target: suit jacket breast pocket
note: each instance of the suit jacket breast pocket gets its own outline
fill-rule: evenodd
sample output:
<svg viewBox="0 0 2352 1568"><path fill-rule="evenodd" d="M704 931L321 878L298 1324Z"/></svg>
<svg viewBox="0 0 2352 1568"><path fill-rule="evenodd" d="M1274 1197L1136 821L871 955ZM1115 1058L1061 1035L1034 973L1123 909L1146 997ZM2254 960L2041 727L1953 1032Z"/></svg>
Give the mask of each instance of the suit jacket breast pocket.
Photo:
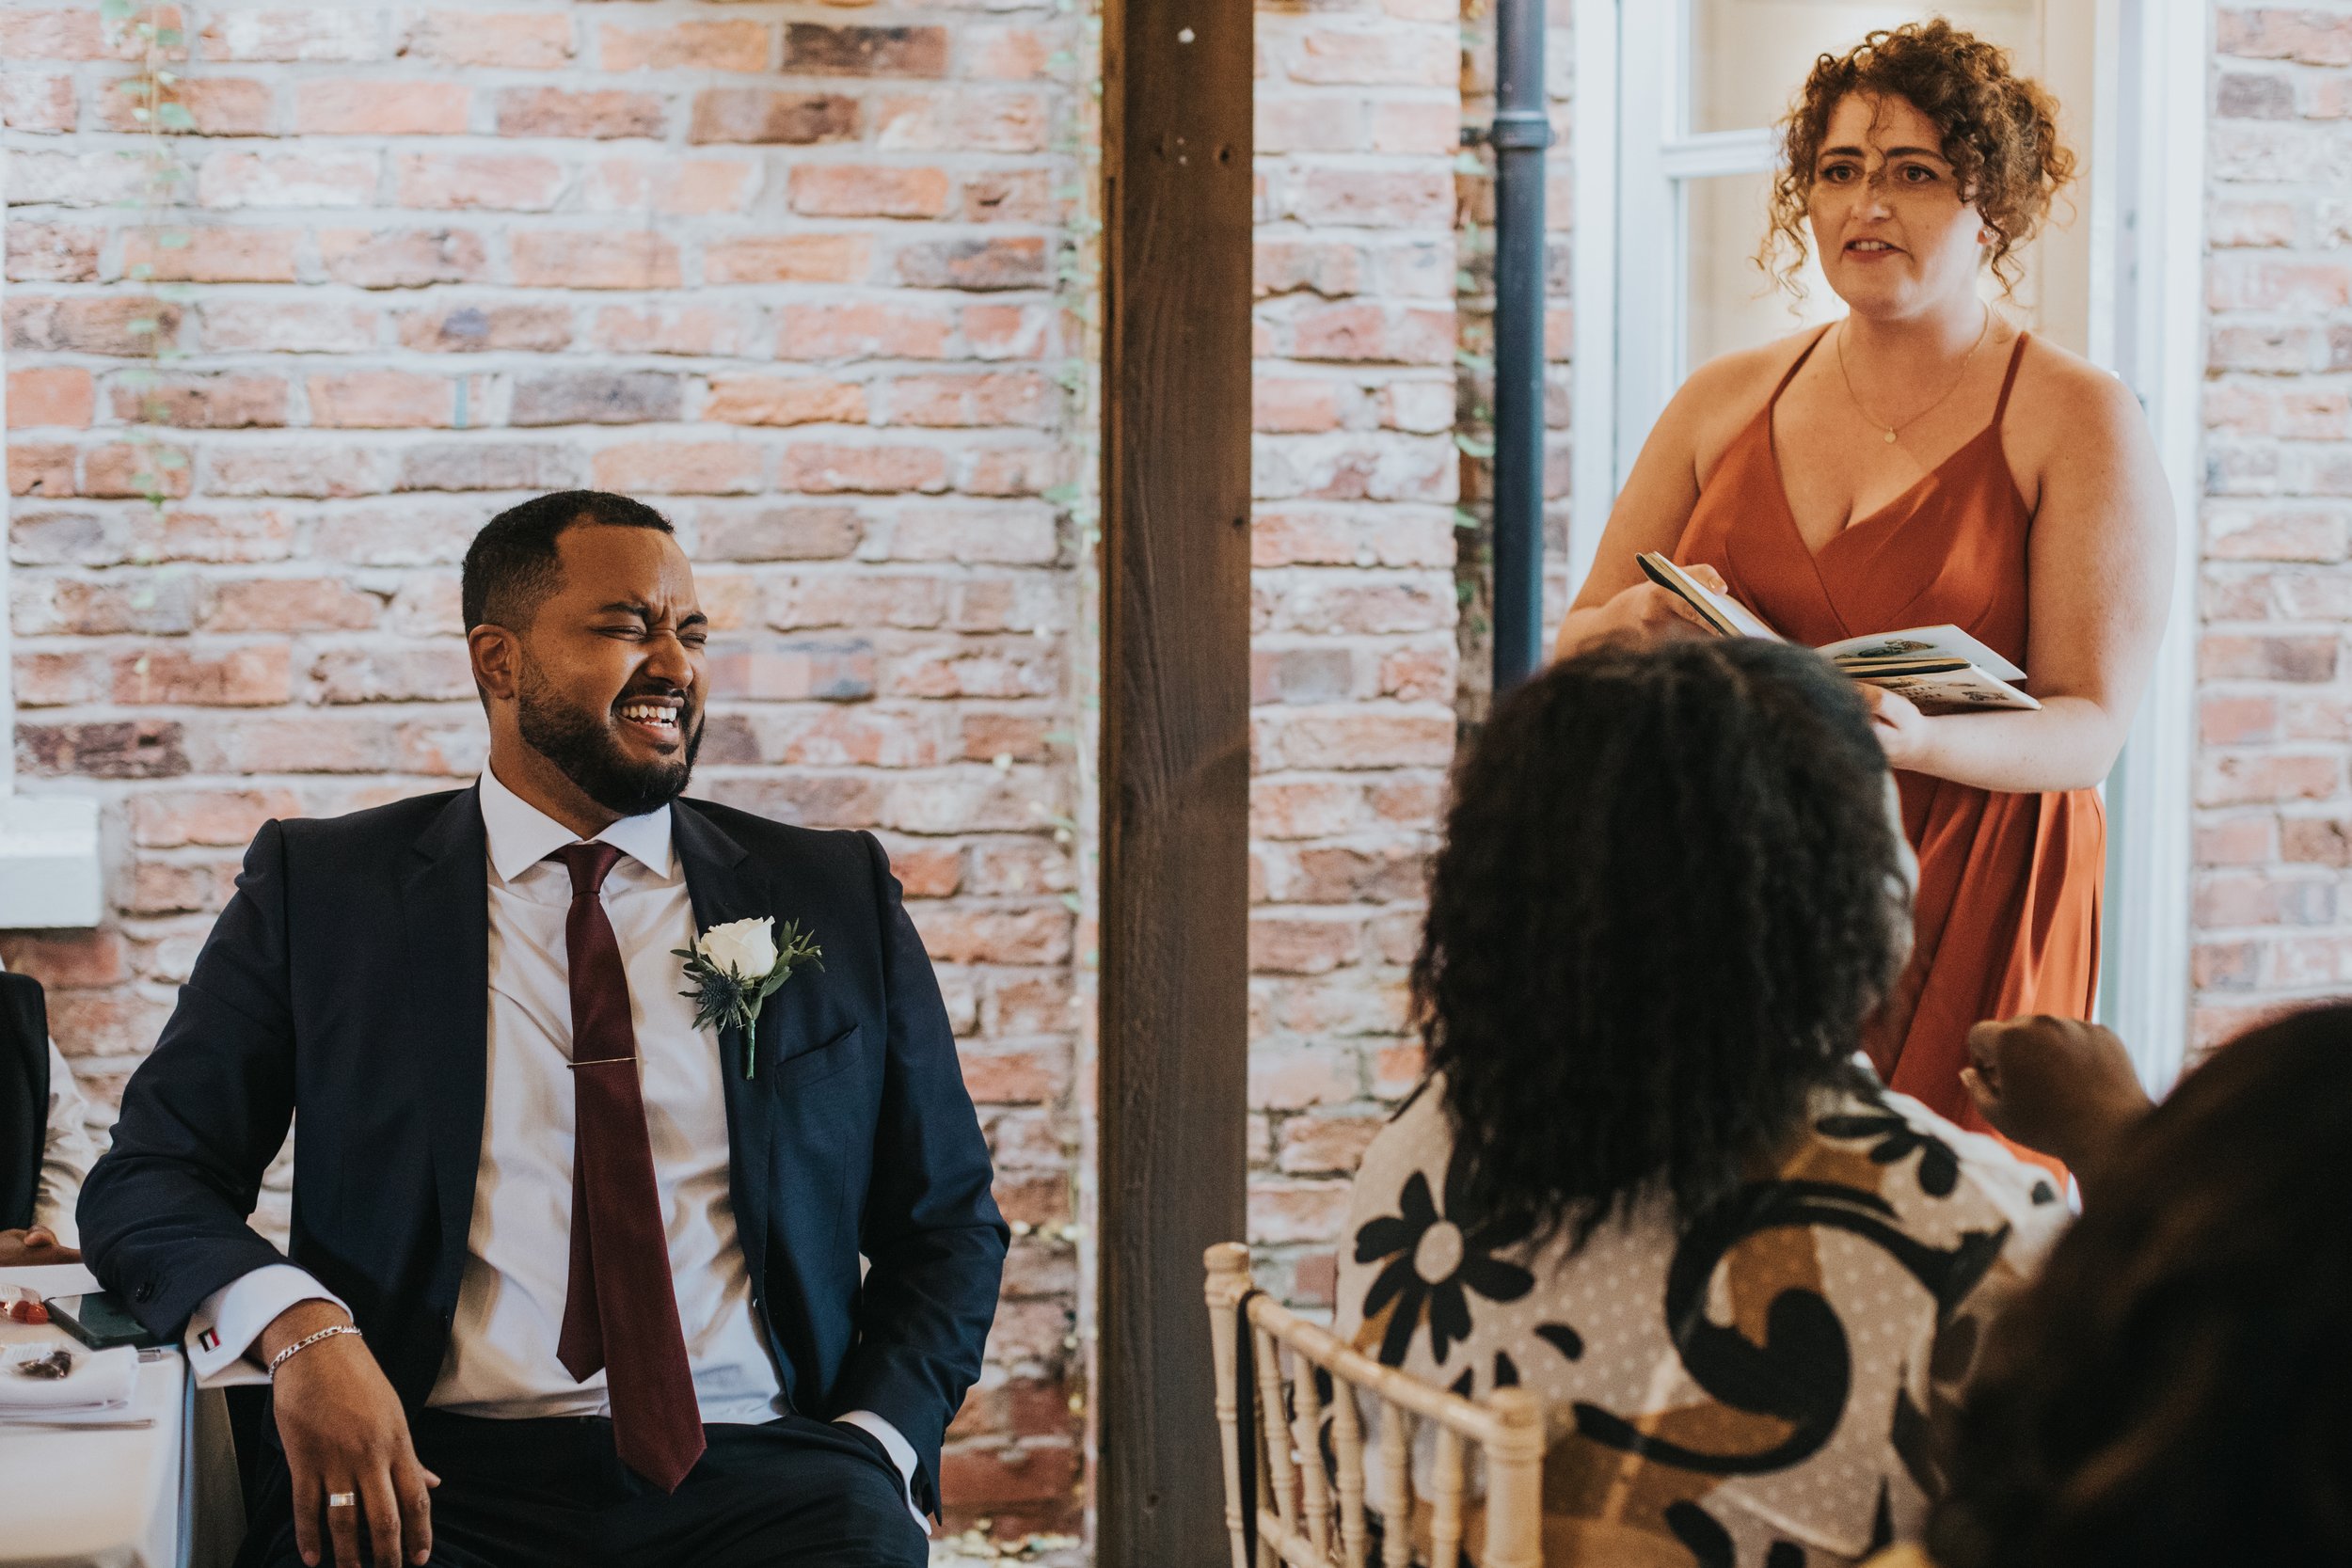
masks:
<svg viewBox="0 0 2352 1568"><path fill-rule="evenodd" d="M803 1090L855 1067L861 1059L862 1026L854 1025L814 1048L782 1059L772 1070L771 1088L777 1092Z"/></svg>

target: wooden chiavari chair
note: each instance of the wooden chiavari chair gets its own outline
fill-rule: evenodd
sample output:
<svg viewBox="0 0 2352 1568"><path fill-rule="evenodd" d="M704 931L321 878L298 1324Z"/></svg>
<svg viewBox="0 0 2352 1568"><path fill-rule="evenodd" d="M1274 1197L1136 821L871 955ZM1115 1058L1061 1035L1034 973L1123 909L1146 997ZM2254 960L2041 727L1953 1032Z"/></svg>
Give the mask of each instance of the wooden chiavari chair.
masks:
<svg viewBox="0 0 2352 1568"><path fill-rule="evenodd" d="M1469 1514L1483 1512L1484 1527L1475 1559L1482 1568L1541 1568L1541 1483L1545 1433L1541 1402L1524 1389L1500 1389L1477 1403L1380 1365L1253 1289L1247 1247L1230 1242L1207 1249L1206 1296L1212 1323L1232 1568L1411 1568L1417 1560L1436 1568L1457 1568ZM1371 1561L1375 1523L1366 1504L1366 1438L1359 1390L1378 1412L1383 1514L1377 1565ZM1417 1422L1435 1429L1430 1497L1415 1498L1412 1454ZM1484 1452L1485 1495L1476 1504L1467 1500L1470 1450ZM1331 1381L1329 1449L1321 1439L1326 1400L1314 1373L1320 1369Z"/></svg>

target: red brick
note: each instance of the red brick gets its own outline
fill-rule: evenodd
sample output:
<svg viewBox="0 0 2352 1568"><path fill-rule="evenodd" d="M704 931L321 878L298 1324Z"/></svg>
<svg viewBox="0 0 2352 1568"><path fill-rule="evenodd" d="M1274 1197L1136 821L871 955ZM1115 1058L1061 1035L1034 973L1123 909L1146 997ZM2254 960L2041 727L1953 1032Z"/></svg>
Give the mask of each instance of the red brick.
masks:
<svg viewBox="0 0 2352 1568"><path fill-rule="evenodd" d="M129 814L132 843L144 848L170 848L190 846L244 847L267 821L303 816L298 797L285 789L213 790L151 791L131 797Z"/></svg>
<svg viewBox="0 0 2352 1568"><path fill-rule="evenodd" d="M266 706L283 704L291 695L289 650L281 643L233 648L208 654L162 646L116 657L111 685L113 702L126 705Z"/></svg>
<svg viewBox="0 0 2352 1568"><path fill-rule="evenodd" d="M1035 92L990 91L934 87L879 98L871 111L878 143L897 150L1028 153L1047 150L1051 145L1052 112L1047 98Z"/></svg>
<svg viewBox="0 0 2352 1568"><path fill-rule="evenodd" d="M96 6L79 8L33 11L13 10L0 14L0 58L14 62L38 59L89 60L122 57L119 45L110 44Z"/></svg>
<svg viewBox="0 0 2352 1568"><path fill-rule="evenodd" d="M810 215L862 217L932 218L946 214L953 185L947 173L941 168L864 165L822 164L795 166L790 175L790 198L794 211Z"/></svg>
<svg viewBox="0 0 2352 1568"><path fill-rule="evenodd" d="M186 428L221 429L282 426L286 421L287 390L285 382L274 376L229 373L186 375L115 377L108 388L115 419L122 422L162 424Z"/></svg>
<svg viewBox="0 0 2352 1568"><path fill-rule="evenodd" d="M142 357L177 340L183 314L178 305L142 294L106 293L58 298L22 294L7 302L6 344L11 350Z"/></svg>
<svg viewBox="0 0 2352 1568"><path fill-rule="evenodd" d="M127 948L119 932L107 929L40 934L23 932L0 940L0 956L8 971L29 976L53 992L118 985L133 977Z"/></svg>
<svg viewBox="0 0 2352 1568"><path fill-rule="evenodd" d="M420 81L410 78L392 84L361 80L320 80L296 83L294 98L294 127L299 134L355 135L455 135L467 132L471 88L458 83Z"/></svg>
<svg viewBox="0 0 2352 1568"><path fill-rule="evenodd" d="M742 355L754 337L750 319L743 310L728 307L677 304L644 307L609 306L598 310L595 318L595 342L601 351L618 354L660 354L734 356Z"/></svg>
<svg viewBox="0 0 2352 1568"><path fill-rule="evenodd" d="M35 428L46 426L87 427L94 412L94 385L90 372L84 369L59 366L13 371L7 377L7 420L9 428Z"/></svg>
<svg viewBox="0 0 2352 1568"><path fill-rule="evenodd" d="M117 443L90 449L83 453L80 493L87 496L129 499L178 498L186 495L191 485L190 454L183 449L161 442L137 441Z"/></svg>
<svg viewBox="0 0 2352 1568"><path fill-rule="evenodd" d="M1450 87L1456 84L1459 66L1454 52L1433 45L1433 29L1378 28L1324 28L1303 33L1286 63L1289 79L1303 84L1336 86L1408 86Z"/></svg>
<svg viewBox="0 0 2352 1568"><path fill-rule="evenodd" d="M20 759L32 774L53 777L72 775L108 779L150 779L178 776L189 771L182 723L160 720L37 725L20 722L17 731Z"/></svg>
<svg viewBox="0 0 2352 1568"><path fill-rule="evenodd" d="M395 488L402 490L544 490L578 487L583 476L577 448L548 443L452 441L410 449L402 453Z"/></svg>
<svg viewBox="0 0 2352 1568"><path fill-rule="evenodd" d="M922 930L926 949L935 962L1057 964L1068 961L1072 917L1059 904L1004 907L979 907L960 903L925 912Z"/></svg>
<svg viewBox="0 0 2352 1568"><path fill-rule="evenodd" d="M49 443L23 443L12 441L8 444L7 457L10 495L56 497L74 495L76 450L72 446Z"/></svg>
<svg viewBox="0 0 2352 1568"><path fill-rule="evenodd" d="M756 164L738 158L649 158L625 155L600 159L592 170L585 195L587 210L692 215L743 211L759 173Z"/></svg>
<svg viewBox="0 0 2352 1568"><path fill-rule="evenodd" d="M2222 8L2217 12L2217 50L2224 55L2294 60L2318 66L2352 66L2352 41L2340 13L2312 9L2268 8Z"/></svg>
<svg viewBox="0 0 2352 1568"><path fill-rule="evenodd" d="M972 76L1002 80L1041 80L1050 76L1054 57L1065 45L1054 32L1022 25L990 29L963 24L958 31L970 41L968 70Z"/></svg>
<svg viewBox="0 0 2352 1568"><path fill-rule="evenodd" d="M0 123L11 130L38 133L70 132L75 127L78 102L71 76L41 76L13 73L0 76Z"/></svg>
<svg viewBox="0 0 2352 1568"><path fill-rule="evenodd" d="M373 155L357 155L224 151L206 158L197 179L198 203L210 209L308 207L356 207L369 205L375 199L379 166Z"/></svg>
<svg viewBox="0 0 2352 1568"><path fill-rule="evenodd" d="M1026 224L1047 224L1061 221L1065 205L1057 193L1050 172L1042 169L975 170L964 181L958 215L965 222L1004 222Z"/></svg>
<svg viewBox="0 0 2352 1568"><path fill-rule="evenodd" d="M785 29L783 70L789 75L902 76L938 77L946 74L948 45L947 29L936 26L844 26L793 23Z"/></svg>
<svg viewBox="0 0 2352 1568"><path fill-rule="evenodd" d="M2336 635L2301 635L2249 636L2208 633L2200 642L2199 670L2203 679L2250 678L2319 683L2335 679L2343 639Z"/></svg>
<svg viewBox="0 0 2352 1568"><path fill-rule="evenodd" d="M857 385L818 378L735 375L714 377L701 417L706 420L754 425L793 425L812 423L865 423L867 417L865 388Z"/></svg>
<svg viewBox="0 0 2352 1568"><path fill-rule="evenodd" d="M1295 433L1328 431L1338 428L1341 420L1340 384L1331 381L1289 379L1261 375L1252 380L1253 428L1263 433Z"/></svg>
<svg viewBox="0 0 2352 1568"><path fill-rule="evenodd" d="M1248 1240L1261 1244L1324 1241L1337 1233L1345 1216L1348 1188L1343 1181L1251 1181L1248 1197Z"/></svg>
<svg viewBox="0 0 2352 1568"><path fill-rule="evenodd" d="M292 552L294 527L286 514L269 509L235 512L171 510L165 513L162 560L174 561L248 562L286 559Z"/></svg>
<svg viewBox="0 0 2352 1568"><path fill-rule="evenodd" d="M665 26L643 27L605 22L598 29L600 65L604 71L675 70L747 72L763 71L769 68L771 37L766 24L747 19L682 22Z"/></svg>
<svg viewBox="0 0 2352 1568"><path fill-rule="evenodd" d="M848 282L861 280L869 267L869 243L865 236L852 234L790 234L725 239L708 244L704 255L704 277L709 283Z"/></svg>
<svg viewBox="0 0 2352 1568"><path fill-rule="evenodd" d="M453 701L474 695L469 662L463 644L453 638L428 646L390 647L363 646L328 648L321 652L310 671L318 701L337 705L381 702Z"/></svg>
<svg viewBox="0 0 2352 1568"><path fill-rule="evenodd" d="M559 70L573 55L573 21L565 11L497 13L475 10L451 10L431 13L418 20L402 47L402 53L449 65L530 70Z"/></svg>
<svg viewBox="0 0 2352 1568"><path fill-rule="evenodd" d="M1053 383L1041 373L1003 372L971 375L902 376L888 384L889 423L903 425L950 427L1023 426L1050 429L1059 411Z"/></svg>
<svg viewBox="0 0 2352 1568"><path fill-rule="evenodd" d="M845 95L784 91L763 88L707 88L695 94L688 140L700 144L717 143L813 145L854 139L859 130L859 101Z"/></svg>
<svg viewBox="0 0 2352 1568"><path fill-rule="evenodd" d="M249 136L269 135L275 124L275 96L270 85L258 79L206 76L182 79L163 89L156 98L159 103L175 104L189 117L183 134L199 135ZM111 130L136 131L146 128L139 112L149 106L147 90L136 80L109 82L94 102L101 120Z"/></svg>
<svg viewBox="0 0 2352 1568"><path fill-rule="evenodd" d="M876 662L871 646L861 640L800 639L748 646L733 645L714 653L710 665L713 696L759 701L803 701L859 702L872 698L876 690Z"/></svg>
<svg viewBox="0 0 2352 1568"><path fill-rule="evenodd" d="M527 231L511 236L513 280L524 286L586 289L643 289L674 288L679 284L679 257L675 243L651 231Z"/></svg>
<svg viewBox="0 0 2352 1568"><path fill-rule="evenodd" d="M99 636L127 634L175 635L192 630L195 583L184 575L116 574L88 578L31 578L20 584L15 608L17 630L33 635Z"/></svg>
<svg viewBox="0 0 2352 1568"><path fill-rule="evenodd" d="M1056 341L1054 313L1037 306L990 303L968 306L960 314L967 350L974 358L987 360L1045 357L1054 352Z"/></svg>
<svg viewBox="0 0 2352 1568"><path fill-rule="evenodd" d="M505 211L546 211L552 208L564 186L564 168L552 159L524 154L423 154L402 155L392 162L398 205L414 208L485 209Z"/></svg>
<svg viewBox="0 0 2352 1568"><path fill-rule="evenodd" d="M783 483L795 491L814 494L849 492L880 493L945 489L947 476L946 456L935 448L908 446L852 446L828 443L794 445L785 451Z"/></svg>
<svg viewBox="0 0 2352 1568"><path fill-rule="evenodd" d="M845 558L856 550L865 531L857 512L852 507L836 505L767 507L749 515L718 514L706 507L699 519L697 559L727 561L819 560Z"/></svg>
<svg viewBox="0 0 2352 1568"><path fill-rule="evenodd" d="M452 302L401 313L398 333L404 347L431 352L469 352L515 350L548 353L568 348L573 337L572 310L567 305L503 304L492 302Z"/></svg>
<svg viewBox="0 0 2352 1568"><path fill-rule="evenodd" d="M381 15L370 8L309 8L278 11L230 10L209 21L199 37L199 50L202 59L286 62L368 61L384 57Z"/></svg>
<svg viewBox="0 0 2352 1568"><path fill-rule="evenodd" d="M225 228L173 230L170 235L186 239L183 245L164 245L152 230L134 230L124 239L123 268L126 276L164 281L225 282L294 282L296 277L296 254L301 236L297 231Z"/></svg>
<svg viewBox="0 0 2352 1568"><path fill-rule="evenodd" d="M311 425L331 428L392 428L445 426L453 421L455 384L444 377L394 371L358 371L310 376L307 385Z"/></svg>
<svg viewBox="0 0 2352 1568"><path fill-rule="evenodd" d="M10 281L93 281L97 276L98 254L103 236L101 230L74 226L11 221L6 229L7 276Z"/></svg>
<svg viewBox="0 0 2352 1568"><path fill-rule="evenodd" d="M213 587L199 625L208 632L295 632L363 629L374 625L382 606L374 595L356 591L341 579L321 578L267 578L222 582Z"/></svg>
<svg viewBox="0 0 2352 1568"><path fill-rule="evenodd" d="M2201 807L2301 799L2325 799L2342 790L2344 767L2339 757L2328 755L2274 755L2225 753L2200 756L2196 800Z"/></svg>
<svg viewBox="0 0 2352 1568"><path fill-rule="evenodd" d="M595 454L594 483L599 488L631 494L712 494L749 493L761 487L762 453L756 447L727 441L651 441L609 447Z"/></svg>
<svg viewBox="0 0 2352 1568"><path fill-rule="evenodd" d="M309 353L356 353L372 349L377 345L379 316L367 307L322 303L282 303L270 299L237 299L202 300L199 308L201 341L206 350L219 352Z"/></svg>
<svg viewBox="0 0 2352 1568"><path fill-rule="evenodd" d="M513 391L507 422L516 426L542 426L558 424L673 422L682 414L682 386L677 376L653 371L566 371L517 377Z"/></svg>
<svg viewBox="0 0 2352 1568"><path fill-rule="evenodd" d="M1353 1174L1369 1144L1387 1125L1386 1116L1309 1116L1293 1117L1282 1125L1276 1160L1277 1168L1286 1174Z"/></svg>
<svg viewBox="0 0 2352 1568"><path fill-rule="evenodd" d="M614 89L571 90L549 87L517 87L501 90L496 103L497 130L501 136L606 139L662 137L668 120L662 101L658 95Z"/></svg>
<svg viewBox="0 0 2352 1568"><path fill-rule="evenodd" d="M897 272L901 282L915 288L990 290L1043 288L1051 282L1047 243L1041 237L924 241L902 247L898 256Z"/></svg>
<svg viewBox="0 0 2352 1568"><path fill-rule="evenodd" d="M1450 175L1439 171L1336 168L1315 168L1301 172L1289 197L1289 215L1311 226L1427 229L1451 227L1454 194Z"/></svg>
<svg viewBox="0 0 2352 1568"><path fill-rule="evenodd" d="M207 455L206 488L211 495L321 498L337 498L377 493L385 488L387 455L379 451L304 441L261 447L244 443L215 448Z"/></svg>
<svg viewBox="0 0 2352 1568"><path fill-rule="evenodd" d="M431 282L477 282L489 277L489 253L482 245L482 236L464 228L330 228L317 236L317 253L331 278L367 289L416 289Z"/></svg>

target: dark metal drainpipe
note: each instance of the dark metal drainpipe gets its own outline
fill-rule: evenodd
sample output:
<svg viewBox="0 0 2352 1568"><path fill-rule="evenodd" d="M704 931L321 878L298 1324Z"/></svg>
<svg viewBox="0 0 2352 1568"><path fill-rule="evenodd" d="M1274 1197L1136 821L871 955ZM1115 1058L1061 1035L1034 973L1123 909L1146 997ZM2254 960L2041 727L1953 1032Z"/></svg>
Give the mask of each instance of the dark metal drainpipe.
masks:
<svg viewBox="0 0 2352 1568"><path fill-rule="evenodd" d="M1546 0L1498 0L1497 112L1487 138L1497 155L1497 198L1493 497L1493 689L1498 697L1541 667L1545 410L1546 149L1553 140L1546 94Z"/></svg>

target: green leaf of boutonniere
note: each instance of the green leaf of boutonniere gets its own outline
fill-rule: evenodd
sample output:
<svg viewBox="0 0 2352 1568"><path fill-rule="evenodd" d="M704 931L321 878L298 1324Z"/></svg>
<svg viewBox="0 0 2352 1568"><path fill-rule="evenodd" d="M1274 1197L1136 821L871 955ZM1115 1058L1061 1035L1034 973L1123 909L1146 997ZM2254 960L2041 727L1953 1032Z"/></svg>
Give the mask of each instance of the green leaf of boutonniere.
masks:
<svg viewBox="0 0 2352 1568"><path fill-rule="evenodd" d="M690 989L678 993L696 1004L695 1027L738 1028L743 1036L745 1077L755 1073L755 1023L763 1003L805 964L821 970L821 950L811 935L790 921L778 931L772 919L763 917L728 923L703 932L691 948L672 950L681 960Z"/></svg>

